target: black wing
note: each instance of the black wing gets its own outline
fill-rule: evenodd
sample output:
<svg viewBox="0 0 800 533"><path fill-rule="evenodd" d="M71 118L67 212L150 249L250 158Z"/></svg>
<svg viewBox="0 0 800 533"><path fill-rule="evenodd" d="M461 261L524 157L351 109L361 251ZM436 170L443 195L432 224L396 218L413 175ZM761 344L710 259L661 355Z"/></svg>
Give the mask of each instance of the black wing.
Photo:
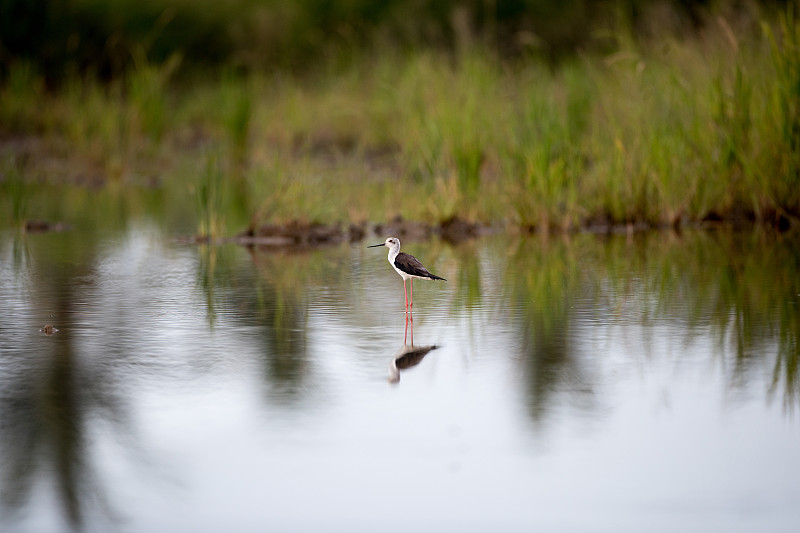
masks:
<svg viewBox="0 0 800 533"><path fill-rule="evenodd" d="M436 280L446 280L429 272L421 263L417 258L401 251L395 259L395 266L402 271L412 276L416 276Z"/></svg>

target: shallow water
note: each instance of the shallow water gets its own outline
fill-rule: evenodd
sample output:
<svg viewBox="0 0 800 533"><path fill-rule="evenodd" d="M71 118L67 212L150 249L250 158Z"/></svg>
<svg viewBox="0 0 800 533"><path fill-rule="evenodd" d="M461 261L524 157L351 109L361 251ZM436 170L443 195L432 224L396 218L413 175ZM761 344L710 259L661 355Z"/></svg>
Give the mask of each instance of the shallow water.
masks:
<svg viewBox="0 0 800 533"><path fill-rule="evenodd" d="M404 248L449 282L415 282L413 321L405 316L402 282L386 262L386 249L365 249L370 242L308 251L251 250L231 245L210 248L178 244L145 222L107 233L0 234L0 530L13 532L86 531L168 532L281 531L795 531L800 519L800 385L797 338L800 333L800 248L796 239L755 233L700 232L558 238L491 237L453 247L436 241L404 243ZM50 336L39 330L47 323L59 330ZM417 356L407 353L412 346L431 350Z"/></svg>

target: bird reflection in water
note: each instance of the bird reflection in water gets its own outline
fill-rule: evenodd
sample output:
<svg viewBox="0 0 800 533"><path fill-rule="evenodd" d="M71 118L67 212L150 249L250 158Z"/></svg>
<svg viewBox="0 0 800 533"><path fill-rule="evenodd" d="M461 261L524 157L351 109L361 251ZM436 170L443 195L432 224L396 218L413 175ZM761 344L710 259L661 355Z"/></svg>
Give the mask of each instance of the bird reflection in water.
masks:
<svg viewBox="0 0 800 533"><path fill-rule="evenodd" d="M408 369L415 366L420 363L425 356L431 351L439 347L435 345L421 346L414 346L413 339L413 317L409 312L406 316L404 343L398 353L393 356L390 365L390 374L388 381L393 384L399 383L400 379L400 371Z"/></svg>

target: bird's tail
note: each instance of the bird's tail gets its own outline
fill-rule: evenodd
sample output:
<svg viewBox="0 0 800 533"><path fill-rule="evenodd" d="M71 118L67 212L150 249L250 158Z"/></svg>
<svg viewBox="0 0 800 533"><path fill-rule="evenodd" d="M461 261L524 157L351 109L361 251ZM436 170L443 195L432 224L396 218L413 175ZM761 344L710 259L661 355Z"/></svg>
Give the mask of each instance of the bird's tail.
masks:
<svg viewBox="0 0 800 533"><path fill-rule="evenodd" d="M447 281L445 278L441 277L431 274L430 275L430 279L433 280L438 280Z"/></svg>

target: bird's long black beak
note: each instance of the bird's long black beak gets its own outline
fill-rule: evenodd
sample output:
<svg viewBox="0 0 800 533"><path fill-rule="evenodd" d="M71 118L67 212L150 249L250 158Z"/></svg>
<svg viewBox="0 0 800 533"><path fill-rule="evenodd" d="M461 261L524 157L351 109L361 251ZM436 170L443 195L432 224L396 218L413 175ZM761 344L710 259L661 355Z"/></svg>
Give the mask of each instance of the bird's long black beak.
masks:
<svg viewBox="0 0 800 533"><path fill-rule="evenodd" d="M369 248L374 247L378 247L385 246L385 243L381 243L379 244L367 246Z"/></svg>

